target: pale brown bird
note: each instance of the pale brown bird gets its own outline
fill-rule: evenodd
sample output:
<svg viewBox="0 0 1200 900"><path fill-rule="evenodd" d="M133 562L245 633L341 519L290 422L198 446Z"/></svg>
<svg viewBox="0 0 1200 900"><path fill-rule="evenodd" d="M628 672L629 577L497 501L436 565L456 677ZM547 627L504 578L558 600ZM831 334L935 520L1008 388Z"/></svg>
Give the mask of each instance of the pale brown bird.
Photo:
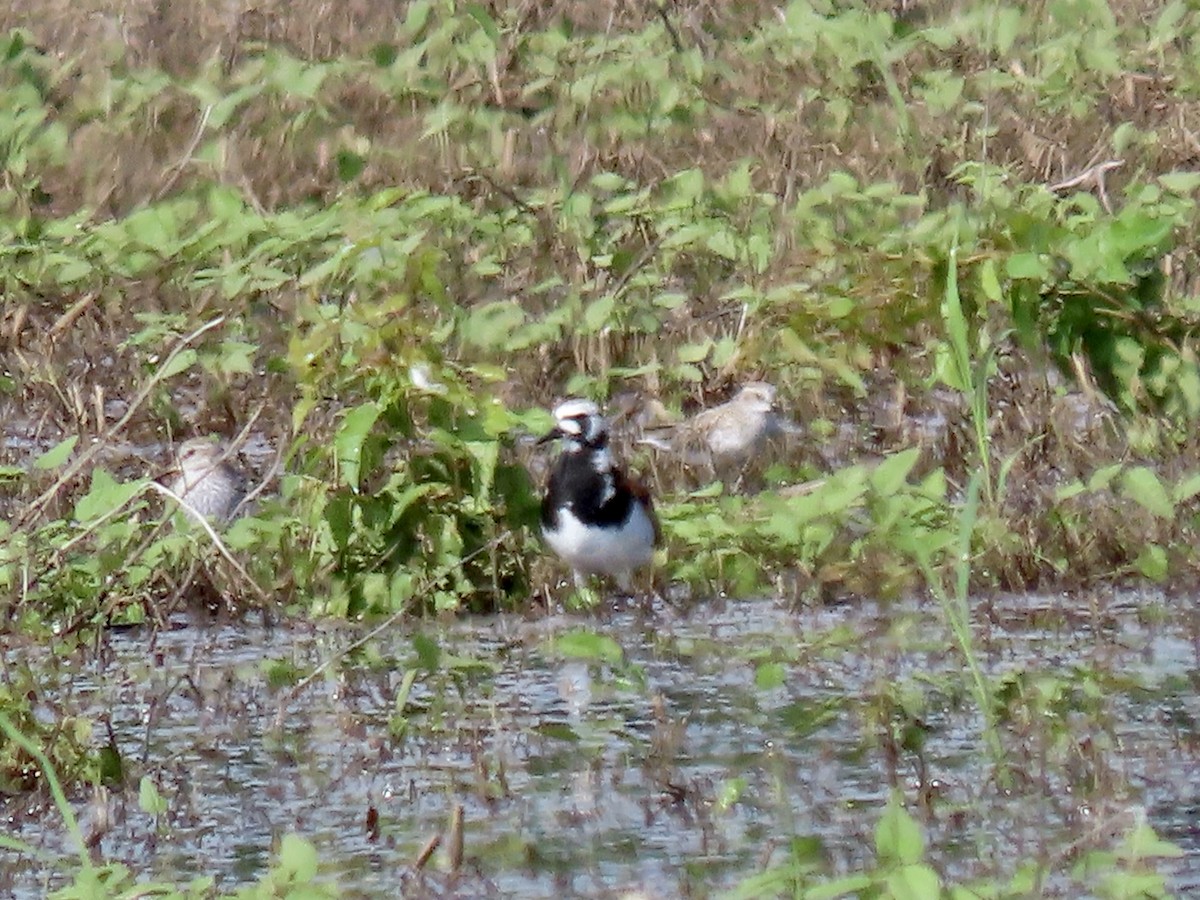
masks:
<svg viewBox="0 0 1200 900"><path fill-rule="evenodd" d="M177 450L174 471L175 476L168 486L179 498L184 511L190 516L205 518L217 524L226 524L237 514L246 492L246 483L243 474L227 461L228 450L207 438L193 438L182 443Z"/></svg>
<svg viewBox="0 0 1200 900"><path fill-rule="evenodd" d="M688 465L706 465L716 474L736 474L762 454L770 441L799 430L795 424L780 416L776 408L776 388L769 383L756 381L744 384L728 402L701 412L678 424L647 432L641 442L675 453Z"/></svg>

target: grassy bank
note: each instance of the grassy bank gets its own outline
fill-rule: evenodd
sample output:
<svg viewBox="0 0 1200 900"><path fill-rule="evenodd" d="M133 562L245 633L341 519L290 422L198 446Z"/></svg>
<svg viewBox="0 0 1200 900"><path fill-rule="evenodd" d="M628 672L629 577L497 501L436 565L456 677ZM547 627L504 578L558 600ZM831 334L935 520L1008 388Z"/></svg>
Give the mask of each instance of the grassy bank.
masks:
<svg viewBox="0 0 1200 900"><path fill-rule="evenodd" d="M154 449L169 436L251 429L279 450L279 507L234 533L231 543L270 565L220 588L344 614L421 605L507 608L550 579L528 530L533 502L516 436L545 422L536 412L564 393L653 397L682 412L715 403L752 376L778 383L786 411L807 429L766 474L772 487L826 478L814 493L689 497L697 482L667 460L654 462L672 547L663 574L712 590L887 594L920 586L926 570L943 571L971 472L984 481L971 550L973 587L1024 588L1138 576L1178 583L1192 571L1191 520L1200 469L1186 436L1200 398L1192 344L1195 78L1188 53L1196 15L1175 4L1154 14L1095 3L1053 4L1038 12L968 5L743 7L736 16L707 5L599 16L581 6L463 7L414 2L397 18L296 9L284 17L206 4L191 10L98 4L87 14L38 2L4 13L5 154L4 281L7 548L2 571L15 610L61 620L151 603L166 590L158 561L177 552L154 541L131 560L153 506L128 480L154 470ZM444 573L474 552L467 572Z"/></svg>
<svg viewBox="0 0 1200 900"><path fill-rule="evenodd" d="M776 594L803 603L926 592L944 604L969 662L968 593L1150 580L1182 589L1193 585L1200 463L1191 434L1200 399L1195 347L1200 80L1193 58L1200 16L1184 4L1053 2L1032 7L970 2L627 5L411 3L403 7L293 4L277 12L237 4L59 3L46 0L0 10L0 248L4 295L0 324L0 579L11 629L76 636L101 623L163 619L178 605L256 606L313 616L535 609L561 596L533 528L540 460L523 439L546 428L545 408L566 394L661 403L680 414L716 404L749 379L768 379L803 432L763 461L754 494L729 492L640 445L628 420L619 431L635 467L653 473L669 544L658 579L691 596ZM223 536L236 567L214 556L208 536L155 526L169 513L147 480L163 467L168 443L211 432L267 446L253 473L264 489L259 510ZM90 765L84 743L62 742L55 761L66 768ZM16 699L17 726L36 731L33 713ZM10 748L13 781L29 762ZM976 700L986 707L988 689L975 671Z"/></svg>

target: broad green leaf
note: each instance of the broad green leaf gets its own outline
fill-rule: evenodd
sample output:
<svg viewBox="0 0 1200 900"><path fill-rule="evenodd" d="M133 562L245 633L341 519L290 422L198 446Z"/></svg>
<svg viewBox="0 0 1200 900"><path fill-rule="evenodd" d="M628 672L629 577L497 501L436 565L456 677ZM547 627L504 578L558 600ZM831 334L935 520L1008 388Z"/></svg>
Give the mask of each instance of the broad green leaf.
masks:
<svg viewBox="0 0 1200 900"><path fill-rule="evenodd" d="M477 464L478 480L474 486L473 493L475 497L482 501L487 501L491 495L498 463L500 446L497 441L467 441L463 444Z"/></svg>
<svg viewBox="0 0 1200 900"><path fill-rule="evenodd" d="M280 868L292 875L293 880L302 883L310 882L317 873L318 864L316 851L313 845L298 835L289 833L283 837L280 850L279 863Z"/></svg>
<svg viewBox="0 0 1200 900"><path fill-rule="evenodd" d="M432 0L417 0L407 6L403 29L405 34L415 39L423 30L427 22L432 9Z"/></svg>
<svg viewBox="0 0 1200 900"><path fill-rule="evenodd" d="M709 354L712 348L713 343L711 339L706 339L699 342L680 346L676 352L676 356L679 361L685 363L698 363L705 359Z"/></svg>
<svg viewBox="0 0 1200 900"><path fill-rule="evenodd" d="M1176 503L1181 503L1191 499L1200 493L1200 473L1195 473L1177 483L1172 494L1173 498Z"/></svg>
<svg viewBox="0 0 1200 900"><path fill-rule="evenodd" d="M1148 579L1157 582L1161 582L1165 580L1169 572L1169 564L1165 550L1157 544L1149 543L1144 546L1134 563L1139 573Z"/></svg>
<svg viewBox="0 0 1200 900"><path fill-rule="evenodd" d="M933 869L923 864L907 865L895 872L889 874L887 878L887 887L893 900L940 900L942 895L939 877Z"/></svg>
<svg viewBox="0 0 1200 900"><path fill-rule="evenodd" d="M468 3L464 8L469 16L476 21L493 44L500 44L500 32L495 22L481 3Z"/></svg>
<svg viewBox="0 0 1200 900"><path fill-rule="evenodd" d="M189 369L196 361L198 357L196 350L189 348L184 348L170 360L168 364L160 371L159 375L160 379L168 379Z"/></svg>
<svg viewBox="0 0 1200 900"><path fill-rule="evenodd" d="M127 504L144 489L144 482L139 480L126 483L118 483L104 469L93 469L91 485L87 493L76 503L73 517L80 522L88 522L98 519Z"/></svg>
<svg viewBox="0 0 1200 900"><path fill-rule="evenodd" d="M705 242L706 247L713 252L732 261L738 261L740 257L739 249L736 237L729 230L721 228L710 235Z"/></svg>
<svg viewBox="0 0 1200 900"><path fill-rule="evenodd" d="M1175 506L1156 473L1148 467L1140 466L1128 470L1123 474L1122 485L1125 495L1134 500L1153 514L1161 518L1172 518L1175 514Z"/></svg>
<svg viewBox="0 0 1200 900"><path fill-rule="evenodd" d="M1200 185L1200 173L1183 171L1166 173L1157 177L1162 186L1173 193L1184 194L1192 194Z"/></svg>
<svg viewBox="0 0 1200 900"><path fill-rule="evenodd" d="M1116 463L1096 470L1089 478L1087 482L1087 489L1090 491L1097 491L1106 487L1119 475L1123 468L1122 464Z"/></svg>
<svg viewBox="0 0 1200 900"><path fill-rule="evenodd" d="M630 182L623 176L613 172L601 172L592 177L590 184L598 190L608 192L615 192L625 187Z"/></svg>
<svg viewBox="0 0 1200 900"><path fill-rule="evenodd" d="M782 663L774 662L759 664L755 673L755 684L759 689L766 690L777 688L783 685L786 679L786 670Z"/></svg>
<svg viewBox="0 0 1200 900"><path fill-rule="evenodd" d="M363 443L371 431L380 414L380 408L373 402L367 402L349 411L344 418L335 437L335 446L343 483L356 490L358 485L360 476L361 455Z"/></svg>
<svg viewBox="0 0 1200 900"><path fill-rule="evenodd" d="M839 900L843 898L858 896L868 896L867 891L874 883L870 875L864 874L855 874L818 884L804 889L803 900Z"/></svg>
<svg viewBox="0 0 1200 900"><path fill-rule="evenodd" d="M1144 821L1140 821L1137 825L1126 837L1116 853L1122 859L1133 861L1157 858L1174 859L1184 857L1184 851L1175 844L1159 837L1151 826Z"/></svg>
<svg viewBox="0 0 1200 900"><path fill-rule="evenodd" d="M939 373L949 386L961 391L969 391L972 383L971 376L970 336L958 291L956 250L951 250L947 265L947 274L941 310L946 331L950 353L947 361L939 353L939 363L949 362L950 368Z"/></svg>
<svg viewBox="0 0 1200 900"><path fill-rule="evenodd" d="M153 779L147 775L140 779L138 803L141 810L147 814L156 816L165 814L168 810L167 801L161 795Z"/></svg>
<svg viewBox="0 0 1200 900"><path fill-rule="evenodd" d="M997 273L994 259L988 257L981 265L979 271L980 286L983 293L991 302L999 303L1004 299Z"/></svg>
<svg viewBox="0 0 1200 900"><path fill-rule="evenodd" d="M440 646L435 639L421 633L413 634L412 643L418 659L419 667L430 673L435 672L439 669L442 652Z"/></svg>
<svg viewBox="0 0 1200 900"><path fill-rule="evenodd" d="M885 496L896 493L906 482L909 475L919 458L920 450L914 447L892 455L886 458L871 472L870 481L875 490Z"/></svg>
<svg viewBox="0 0 1200 900"><path fill-rule="evenodd" d="M899 799L894 796L885 809L876 827L875 836L876 852L882 860L905 864L913 864L922 859L924 852L924 843L919 826L903 807Z"/></svg>
<svg viewBox="0 0 1200 900"><path fill-rule="evenodd" d="M88 260L75 258L65 258L60 254L56 254L57 258L66 259L63 263L54 267L55 280L60 285L69 285L83 279L93 273L94 267Z"/></svg>
<svg viewBox="0 0 1200 900"><path fill-rule="evenodd" d="M65 464L78 441L78 436L74 435L65 439L54 447L39 456L33 463L34 467L41 470L53 469Z"/></svg>
<svg viewBox="0 0 1200 900"><path fill-rule="evenodd" d="M675 202L689 204L697 201L703 193L705 180L703 172L697 168L692 168L678 173L671 177L665 186L673 192Z"/></svg>
<svg viewBox="0 0 1200 900"><path fill-rule="evenodd" d="M605 294L588 304L584 311L583 318L583 333L593 334L613 325L612 316L615 305L615 297L611 294Z"/></svg>
<svg viewBox="0 0 1200 900"><path fill-rule="evenodd" d="M1013 279L1025 279L1041 281L1047 280L1050 275L1050 269L1041 254L1025 252L1015 254L1009 257L1005 265L1006 274Z"/></svg>

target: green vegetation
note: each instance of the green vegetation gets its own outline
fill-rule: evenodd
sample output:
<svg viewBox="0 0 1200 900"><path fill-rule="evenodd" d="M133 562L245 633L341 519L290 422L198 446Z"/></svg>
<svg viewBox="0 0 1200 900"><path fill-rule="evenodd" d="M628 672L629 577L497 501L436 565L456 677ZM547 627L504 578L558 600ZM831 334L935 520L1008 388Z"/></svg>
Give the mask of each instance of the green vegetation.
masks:
<svg viewBox="0 0 1200 900"><path fill-rule="evenodd" d="M1182 584L1200 561L1193 537L1200 468L1191 426L1199 414L1196 135L1189 126L1200 89L1200 13L1179 0L1152 7L1078 0L1042 4L837 2L628 4L415 2L358 11L294 5L277 19L242 5L41 1L0 11L0 345L0 513L0 594L12 630L73 644L99 626L163 619L182 602L264 606L313 617L530 609L562 573L535 540L536 462L521 440L545 427L548 402L565 394L657 396L675 410L710 403L753 376L772 381L806 435L762 474L768 489L746 496L702 485L669 460L654 467L669 548L658 578L689 584L697 596L775 594L803 602L930 592L952 625L993 754L1003 754L998 693L974 660L967 596L990 589L1064 588L1133 578ZM183 434L262 432L280 454L259 509L222 535L238 566L226 566L203 533L168 528L144 450ZM39 726L18 672L0 690L0 705L70 781L102 778L74 725ZM879 840L883 869L846 889L906 897L892 882L928 883L921 853ZM23 785L31 757L12 742L0 749L5 784ZM807 884L804 848L774 886Z"/></svg>
<svg viewBox="0 0 1200 900"><path fill-rule="evenodd" d="M1171 4L1154 23L1116 21L1103 3L1059 3L1040 16L1013 8L922 7L899 17L863 6L794 5L726 19L701 6L677 23L665 14L598 27L579 9L560 16L416 2L386 28L344 27L303 53L294 39L229 42L228 25L198 10L124 38L141 51L120 57L102 34L77 54L18 29L3 41L6 200L0 213L8 329L15 347L4 386L7 407L20 411L44 454L33 471L5 469L13 521L0 574L19 614L48 622L139 614L164 594L163 563L180 555L170 537L143 545L141 520L154 511L113 446L150 445L167 433L261 428L282 451L281 502L230 535L230 546L267 564L221 592L265 596L315 613L510 608L547 579L530 536L533 494L514 440L543 422L540 410L556 395L644 392L677 407L759 374L777 382L816 445L853 426L833 460L795 452L772 475L776 484L827 475L817 491L784 499L682 494L678 473L658 473L673 549L664 576L744 593L769 588L764 573L786 565L799 594L897 594L947 566L968 471L984 473L971 586L1013 588L1134 573L1165 581L1193 563L1184 514L1200 483L1184 429L1200 409L1189 280L1198 175L1176 170L1174 117L1129 121L1158 83L1184 94L1196 76L1174 48L1190 40L1195 16ZM944 417L917 459L910 454L915 425ZM1087 379L1080 395L1044 377L1053 368ZM874 475L846 463L882 455L894 460ZM1128 417L1119 421L1094 395L1093 381Z"/></svg>

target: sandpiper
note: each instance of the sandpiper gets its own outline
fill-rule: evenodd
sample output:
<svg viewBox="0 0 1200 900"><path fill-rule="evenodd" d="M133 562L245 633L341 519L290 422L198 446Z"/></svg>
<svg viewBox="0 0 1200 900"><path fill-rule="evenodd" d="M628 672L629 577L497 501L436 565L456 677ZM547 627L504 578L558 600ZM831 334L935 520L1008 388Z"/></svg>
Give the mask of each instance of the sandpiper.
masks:
<svg viewBox="0 0 1200 900"><path fill-rule="evenodd" d="M615 464L610 448L608 425L594 402L582 399L570 399L554 408L555 428L541 440L563 439L563 450L552 466L541 508L542 533L549 547L573 569L577 588L584 591L588 574L614 577L622 591L631 591L633 572L650 564L661 536L649 492Z"/></svg>
<svg viewBox="0 0 1200 900"><path fill-rule="evenodd" d="M783 419L776 411L776 388L769 383L757 381L744 384L728 402L704 411L679 424L647 432L643 442L655 447L675 452L688 464L706 464L715 472L738 472L762 452L769 441L796 430L797 426Z"/></svg>
<svg viewBox="0 0 1200 900"><path fill-rule="evenodd" d="M168 486L179 498L184 511L191 517L202 517L219 524L228 523L238 511L246 492L245 480L242 474L226 461L228 450L206 438L194 438L183 442L177 450L174 470L175 476Z"/></svg>

